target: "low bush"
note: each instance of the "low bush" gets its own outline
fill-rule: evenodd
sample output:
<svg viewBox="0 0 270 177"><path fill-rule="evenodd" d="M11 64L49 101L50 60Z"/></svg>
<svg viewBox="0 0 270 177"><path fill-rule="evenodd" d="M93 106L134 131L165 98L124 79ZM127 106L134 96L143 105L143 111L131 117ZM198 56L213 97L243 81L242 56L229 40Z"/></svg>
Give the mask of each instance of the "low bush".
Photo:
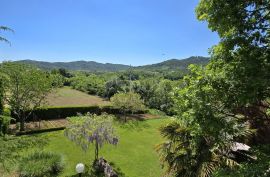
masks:
<svg viewBox="0 0 270 177"><path fill-rule="evenodd" d="M4 108L3 111L3 115L5 116L9 116L10 118L11 114L11 110L8 108Z"/></svg>
<svg viewBox="0 0 270 177"><path fill-rule="evenodd" d="M6 134L7 134L8 129L10 124L10 122L12 119L11 117L0 115L0 136L2 136Z"/></svg>
<svg viewBox="0 0 270 177"><path fill-rule="evenodd" d="M19 166L19 172L21 177L47 177L56 176L63 170L63 166L62 159L60 155L47 152L34 152L34 153L29 155L29 156L22 158L22 159Z"/></svg>

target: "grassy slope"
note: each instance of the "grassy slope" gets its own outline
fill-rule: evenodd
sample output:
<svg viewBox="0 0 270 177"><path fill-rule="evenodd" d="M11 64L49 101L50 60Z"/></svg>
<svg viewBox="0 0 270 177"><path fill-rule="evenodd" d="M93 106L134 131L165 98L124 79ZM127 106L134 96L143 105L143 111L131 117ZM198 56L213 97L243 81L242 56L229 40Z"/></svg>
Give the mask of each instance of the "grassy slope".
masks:
<svg viewBox="0 0 270 177"><path fill-rule="evenodd" d="M105 145L101 151L100 156L102 156L119 167L124 174L129 177L158 177L162 175L162 171L158 157L158 156L154 148L158 143L162 142L162 138L158 132L158 128L168 120L164 119L155 119L151 120L143 121L138 121L130 122L124 125L116 125L117 133L119 136L120 140L119 144L115 147L110 145ZM89 152L85 153L77 146L63 135L63 131L57 131L59 132L49 133L41 136L48 136L49 145L45 147L45 150L60 153L62 154L65 162L65 169L62 176L69 176L75 174L75 165L80 162L87 164L92 163L94 155L94 149L90 148Z"/></svg>
<svg viewBox="0 0 270 177"><path fill-rule="evenodd" d="M108 101L104 101L101 97L90 95L87 94L80 91L75 90L70 88L71 87L65 87L58 89L54 92L48 95L48 97L46 100L46 105L51 106L79 106L98 105L106 105L110 103Z"/></svg>

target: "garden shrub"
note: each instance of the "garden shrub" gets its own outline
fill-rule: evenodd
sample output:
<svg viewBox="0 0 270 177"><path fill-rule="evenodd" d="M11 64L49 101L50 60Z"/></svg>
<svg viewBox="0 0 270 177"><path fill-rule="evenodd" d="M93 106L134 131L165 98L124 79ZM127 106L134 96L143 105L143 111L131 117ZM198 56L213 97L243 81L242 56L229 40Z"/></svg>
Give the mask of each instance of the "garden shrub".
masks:
<svg viewBox="0 0 270 177"><path fill-rule="evenodd" d="M3 115L6 116L11 117L11 110L8 108L4 108L3 111Z"/></svg>
<svg viewBox="0 0 270 177"><path fill-rule="evenodd" d="M49 120L63 118L75 116L79 113L83 114L88 113L100 115L103 112L105 112L109 114L121 114L120 110L119 109L112 106L101 106L103 107L97 106L74 106L72 107L51 107L39 108L33 111L32 113L27 120L29 121L36 120L34 121L41 120ZM134 112L135 113L144 113L147 111L143 110L142 110ZM14 113L13 116L15 116Z"/></svg>
<svg viewBox="0 0 270 177"><path fill-rule="evenodd" d="M6 134L7 134L8 129L10 124L11 118L12 117L1 115L0 116L0 136L2 136Z"/></svg>
<svg viewBox="0 0 270 177"><path fill-rule="evenodd" d="M60 155L51 153L49 152L35 152L24 158L23 157L19 165L19 172L21 177L46 177L57 176L63 169L63 165L62 158Z"/></svg>

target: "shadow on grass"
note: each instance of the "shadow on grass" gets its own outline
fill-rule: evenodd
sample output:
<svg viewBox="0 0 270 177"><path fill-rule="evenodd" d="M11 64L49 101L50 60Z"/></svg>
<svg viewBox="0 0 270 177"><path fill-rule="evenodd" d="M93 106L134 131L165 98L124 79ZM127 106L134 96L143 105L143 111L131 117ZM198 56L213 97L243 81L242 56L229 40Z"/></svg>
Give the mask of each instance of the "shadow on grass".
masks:
<svg viewBox="0 0 270 177"><path fill-rule="evenodd" d="M130 130L141 130L147 128L151 127L150 126L141 115L127 115L127 120L126 122L124 116L120 115L115 116L117 117L116 122L117 120L118 125L122 128Z"/></svg>
<svg viewBox="0 0 270 177"><path fill-rule="evenodd" d="M91 167L87 165L85 167L85 171L82 175L81 173L81 177L104 177L104 173L99 172L94 169ZM126 177L125 175L117 165L116 167L116 164L112 162L110 162L110 164L113 168L113 169L118 175L118 177ZM73 174L75 175L67 176L65 177L79 177L79 174Z"/></svg>

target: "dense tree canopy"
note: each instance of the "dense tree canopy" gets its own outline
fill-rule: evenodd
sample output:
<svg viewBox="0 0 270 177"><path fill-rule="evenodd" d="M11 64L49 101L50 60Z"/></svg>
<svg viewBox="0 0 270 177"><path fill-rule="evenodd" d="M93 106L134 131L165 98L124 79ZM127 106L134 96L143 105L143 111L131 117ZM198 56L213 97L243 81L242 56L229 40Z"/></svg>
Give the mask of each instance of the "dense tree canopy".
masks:
<svg viewBox="0 0 270 177"><path fill-rule="evenodd" d="M237 142L249 143L251 146L255 144L249 140L254 128L257 129L255 143L270 143L269 135L269 115L266 113L269 106L268 100L270 92L270 65L269 36L270 4L269 0L201 0L196 10L198 19L208 22L210 29L217 32L221 39L220 43L212 48L211 53L211 62L205 68L193 66L190 67L190 75L184 78L184 87L175 90L175 99L178 121L161 128L161 133L171 141L162 143L159 147L163 161L168 166L168 170L176 176L212 176L215 171L226 168L230 169L234 166L240 166L243 175L245 172L244 167L238 159L231 158L232 147ZM267 165L260 169L266 175L268 167Z"/></svg>
<svg viewBox="0 0 270 177"><path fill-rule="evenodd" d="M207 21L211 30L217 31L222 41L212 49L212 61L209 67L215 75L211 77L211 83L220 96L220 98L232 112L237 113L244 114L247 119L253 119L252 123L255 128L258 128L258 120L261 127L264 119L268 119L268 116L264 114L265 108L269 108L269 104L266 99L270 96L270 50L269 46L270 26L270 4L269 0L239 0L235 1L207 0L202 0L197 8L197 15L199 20ZM265 137L267 142L270 142L270 138ZM261 109L264 109L262 113Z"/></svg>

